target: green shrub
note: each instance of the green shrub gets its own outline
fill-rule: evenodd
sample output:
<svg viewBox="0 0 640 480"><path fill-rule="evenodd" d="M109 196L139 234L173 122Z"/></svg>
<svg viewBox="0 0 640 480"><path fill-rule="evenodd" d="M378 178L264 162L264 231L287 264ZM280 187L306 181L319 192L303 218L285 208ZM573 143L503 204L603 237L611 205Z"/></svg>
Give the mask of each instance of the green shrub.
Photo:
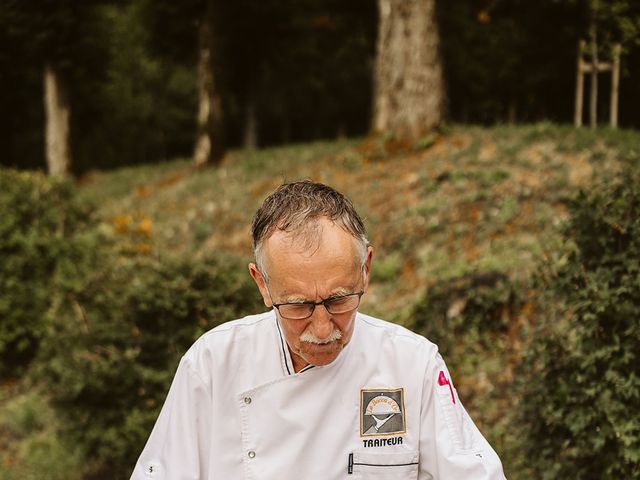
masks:
<svg viewBox="0 0 640 480"><path fill-rule="evenodd" d="M86 463L85 478L99 479L127 478L149 434L163 402L180 357L201 333L218 324L246 313L259 311L259 297L244 266L230 259L155 258L147 255L121 256L112 251L99 249L80 262L67 264L49 316L51 329L43 343L38 363L38 379L46 387L64 430L63 434L74 444L81 446Z"/></svg>
<svg viewBox="0 0 640 480"><path fill-rule="evenodd" d="M433 284L423 301L416 305L415 316L415 328L428 338L438 344L441 351L452 353L463 344L470 341L484 351L494 347L493 339L496 335L507 331L512 317L518 310L522 303L523 293L504 273L491 271L492 272L469 274Z"/></svg>
<svg viewBox="0 0 640 480"><path fill-rule="evenodd" d="M552 479L564 478L581 479L640 478L640 178L637 171L627 170L617 178L588 193L580 193L570 207L571 217L565 232L569 253L561 263L551 266L541 289L549 294L550 312L541 322L520 369L522 398L518 415L524 434L522 447L533 478Z"/></svg>
<svg viewBox="0 0 640 480"><path fill-rule="evenodd" d="M518 457L518 453L512 447L515 432L510 428L510 418L505 413L511 409L514 358L520 354L521 327L527 324L532 311L528 288L512 281L507 275L500 272L492 271L467 275L435 283L428 291L424 299L416 305L414 316L414 329L436 343L448 366L461 399L477 425L501 457L505 465L513 464L512 456Z"/></svg>
<svg viewBox="0 0 640 480"><path fill-rule="evenodd" d="M73 253L72 240L77 231L90 221L90 208L79 205L75 198L75 189L68 181L48 178L42 174L0 169L0 377L19 377L35 354L44 331L44 318L50 302L53 278L60 260Z"/></svg>
<svg viewBox="0 0 640 480"><path fill-rule="evenodd" d="M0 393L1 407L0 412L0 480L81 480L80 471L81 461L78 448L62 441L57 434L58 423L53 411L43 395L39 395L35 390L25 392L15 393L7 402Z"/></svg>

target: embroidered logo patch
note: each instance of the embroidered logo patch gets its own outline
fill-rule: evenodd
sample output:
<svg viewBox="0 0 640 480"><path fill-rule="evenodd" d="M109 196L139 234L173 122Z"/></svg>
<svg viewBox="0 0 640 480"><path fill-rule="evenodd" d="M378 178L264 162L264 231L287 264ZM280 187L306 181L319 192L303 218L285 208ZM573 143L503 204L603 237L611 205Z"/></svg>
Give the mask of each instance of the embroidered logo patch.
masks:
<svg viewBox="0 0 640 480"><path fill-rule="evenodd" d="M406 426L404 400L404 388L398 388L396 389L361 389L360 410L360 428L361 436L376 436L402 434L406 432Z"/></svg>

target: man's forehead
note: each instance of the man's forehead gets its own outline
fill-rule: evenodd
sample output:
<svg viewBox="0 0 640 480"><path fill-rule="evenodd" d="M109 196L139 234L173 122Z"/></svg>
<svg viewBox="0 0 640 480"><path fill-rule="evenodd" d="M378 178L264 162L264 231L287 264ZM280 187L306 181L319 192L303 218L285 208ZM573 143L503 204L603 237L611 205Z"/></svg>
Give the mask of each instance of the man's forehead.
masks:
<svg viewBox="0 0 640 480"><path fill-rule="evenodd" d="M285 259L289 254L292 256L296 255L309 257L319 250L322 234L322 228L319 226L313 229L309 228L304 231L291 232L282 230L275 230L264 242L264 247L266 251L274 255L283 255Z"/></svg>
<svg viewBox="0 0 640 480"><path fill-rule="evenodd" d="M314 262L351 264L357 261L359 256L355 238L339 226L327 219L321 219L305 226L303 230L292 232L280 230L275 230L263 243L263 249L268 262L280 264Z"/></svg>
<svg viewBox="0 0 640 480"><path fill-rule="evenodd" d="M273 289L272 293L282 301L289 296L291 300L304 300L351 292L356 288L360 278L359 271L360 264L355 239L339 227L332 225L323 225L319 235L306 241L291 237L290 233L280 231L273 234L264 244L265 264L270 285Z"/></svg>

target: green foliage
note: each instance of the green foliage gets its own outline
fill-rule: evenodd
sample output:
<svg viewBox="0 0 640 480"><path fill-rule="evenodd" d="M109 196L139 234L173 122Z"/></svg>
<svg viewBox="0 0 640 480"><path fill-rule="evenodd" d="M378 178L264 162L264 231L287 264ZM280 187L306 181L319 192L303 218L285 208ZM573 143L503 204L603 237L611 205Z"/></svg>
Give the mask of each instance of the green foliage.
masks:
<svg viewBox="0 0 640 480"><path fill-rule="evenodd" d="M466 408L501 456L508 478L540 478L524 467L538 453L536 444L527 449L517 442L523 428L509 419L518 399L513 390L513 365L520 358L524 334L531 323L532 296L525 287L540 258L562 250L557 226L566 216L564 205L576 184L569 175L587 164L596 172L617 171L620 163L633 164L639 156L637 131L576 129L546 124L523 127L507 126L489 129L452 126L436 148L389 157L401 177L385 175L389 165L372 161L368 150L352 141L308 144L252 151L233 151L221 169L190 170L187 160L94 173L82 180L78 200L70 193L70 202L100 204L99 216L109 222L75 229L62 243L49 281L51 313L45 315L48 334L39 367L41 390L20 382L23 388L37 392L41 399L4 401L7 384L0 383L0 480L78 478L126 478L148 435L180 354L197 334L224 319L242 315L242 309L201 314L209 323L193 320L195 297L210 307L209 294L189 283L197 271L207 270L211 277L231 279L219 288L235 292L235 279L245 269L232 260L216 260L208 271L206 259L228 249L242 256L249 250L246 228L259 202L280 180L311 177L329 182L349 194L367 222L377 253L370 290L361 309L412 326L439 344ZM547 368L578 368L563 357L568 329L562 311L545 316L541 333L556 335L555 349L539 350ZM246 287L247 311L255 312L259 295L238 277L239 291ZM421 298L415 326L410 312L423 284L432 285ZM60 205L56 213L68 215L75 207L42 197L42 205ZM535 385L534 367L523 367L522 382ZM23 285L38 285L39 277L25 274ZM0 197L17 181L3 181ZM112 462L116 473L105 473L104 465ZM593 152L606 152L606 159L593 159ZM0 222L12 210L3 206ZM49 407L49 393L54 397L56 410ZM183 257L166 259L162 252ZM145 393L135 390L137 378ZM532 409L532 421L542 417ZM546 392L536 399L543 406ZM232 306L239 295L230 293ZM590 186L590 175L581 183Z"/></svg>
<svg viewBox="0 0 640 480"><path fill-rule="evenodd" d="M80 468L81 460L78 447L67 443L56 435L58 423L54 412L47 402L45 396L40 394L35 390L19 394L3 405L0 413L0 480L40 480L44 478L48 480L80 480L81 476ZM4 403L4 399L0 398L0 402Z"/></svg>
<svg viewBox="0 0 640 480"><path fill-rule="evenodd" d="M430 134L419 139L416 144L415 147L417 150L421 150L426 149L434 145L438 137L434 134Z"/></svg>
<svg viewBox="0 0 640 480"><path fill-rule="evenodd" d="M229 146L242 145L249 112L255 112L259 146L365 133L370 123L373 90L372 81L378 16L372 0L304 0L292 3L273 0L241 0L234 2L207 2L203 0L117 0L63 1L5 0L0 3L0 89L11 94L1 96L0 163L23 168L44 167L43 65L53 61L69 91L74 171L79 174L91 169L154 162L191 154L196 120L196 82L197 32L209 4L219 10L213 25L222 66L215 71L216 84L221 90ZM460 0L439 3L439 22L451 117L455 121L489 123L549 119L565 122L573 117L576 42L587 35L591 0L492 1ZM609 43L622 40L620 125L638 126L638 91L634 83L640 72L640 3L632 0L598 1L598 37L601 42L600 60L609 61ZM432 139L425 136L415 147L422 150L431 146ZM606 114L608 95L601 95L600 111Z"/></svg>
<svg viewBox="0 0 640 480"><path fill-rule="evenodd" d="M57 474L82 460L82 474L91 478L126 478L156 419L180 356L200 334L220 323L260 309L259 299L243 265L230 257L186 255L182 257L157 257L145 254L149 248L130 248L131 238L92 218L91 209L81 207L71 184L63 180L3 169L0 173L0 250L3 260L0 267L0 356L3 375L22 376L28 361L36 356L30 376L45 393L16 405L12 416L0 418L0 444L5 433L18 441L2 459L17 466L0 479L37 478L42 465L52 465L47 478L69 478ZM50 400L57 421L53 423L45 418ZM68 449L67 463L53 457Z"/></svg>
<svg viewBox="0 0 640 480"><path fill-rule="evenodd" d="M591 1L589 5L590 12L594 15L599 33L598 43L610 47L613 42L619 42L626 46L634 44L640 45L640 22L638 18L640 14L640 7L637 2L630 0L610 0L602 2Z"/></svg>
<svg viewBox="0 0 640 480"><path fill-rule="evenodd" d="M0 172L0 281L0 370L0 376L19 376L35 354L45 328L44 318L49 305L52 289L52 281L62 259L74 256L74 240L79 230L90 223L90 209L80 205L75 199L73 186L65 180L47 178L42 175L3 169Z"/></svg>
<svg viewBox="0 0 640 480"><path fill-rule="evenodd" d="M510 465L514 432L509 428L509 417L503 413L510 408L510 390L512 379L512 367L508 359L517 356L520 336L519 326L530 312L530 304L527 300L527 289L509 279L505 274L495 271L470 274L434 284L421 301L417 303L414 313L414 330L436 343L448 365L461 398L477 425L501 456L506 465Z"/></svg>
<svg viewBox="0 0 640 480"><path fill-rule="evenodd" d="M440 9L440 25L444 65L447 75L447 83L452 117L458 120L488 123L552 119L566 122L572 118L572 102L567 100L574 93L576 48L578 40L588 38L589 25L593 6L597 4L598 39L600 46L600 57L609 59L612 42L623 42L622 83L633 89L634 59L630 58L637 50L640 27L640 7L636 0L611 0L595 2L588 0L541 0L534 2L507 0L480 2L473 0L459 0L455 2L442 2ZM621 101L620 120L637 124L634 109L624 104L633 99Z"/></svg>
<svg viewBox="0 0 640 480"><path fill-rule="evenodd" d="M375 269L373 269L371 276L371 282L390 282L396 279L402 270L403 258L402 252L396 252L381 258L376 263Z"/></svg>
<svg viewBox="0 0 640 480"><path fill-rule="evenodd" d="M565 233L570 252L563 261L544 272L541 290L548 292L551 305L521 366L522 399L519 410L519 418L525 433L522 447L534 477L546 479L640 478L640 340L640 189L640 176L635 169L628 168L617 178L588 193L581 192L570 206L571 218Z"/></svg>
<svg viewBox="0 0 640 480"><path fill-rule="evenodd" d="M81 98L74 113L84 125L78 127L84 134L75 142L74 171L81 172L95 168L157 162L179 154L187 154L192 147L196 108L195 69L191 64L184 65L159 56L150 46L150 35L145 26L147 12L142 1L106 7L101 10L103 28L109 35L110 41L104 45L106 52L105 73L92 84L85 88L84 84L74 85L74 95Z"/></svg>
<svg viewBox="0 0 640 480"><path fill-rule="evenodd" d="M144 255L122 257L104 250L87 256L85 262L66 265L49 317L51 328L42 348L37 377L45 386L63 426L63 434L74 444L82 446L83 456L88 460L86 475L92 478L124 478L129 474L158 414L180 357L200 334L216 325L245 313L258 311L258 296L243 267L231 259L191 258L154 258Z"/></svg>
<svg viewBox="0 0 640 480"><path fill-rule="evenodd" d="M433 285L423 300L417 304L415 314L415 326L427 337L439 345L441 351L452 353L462 347L470 348L490 349L496 346L492 339L496 334L505 332L509 326L509 321L522 303L522 294L517 286L504 274L496 272L470 274ZM469 343L474 345L463 345Z"/></svg>

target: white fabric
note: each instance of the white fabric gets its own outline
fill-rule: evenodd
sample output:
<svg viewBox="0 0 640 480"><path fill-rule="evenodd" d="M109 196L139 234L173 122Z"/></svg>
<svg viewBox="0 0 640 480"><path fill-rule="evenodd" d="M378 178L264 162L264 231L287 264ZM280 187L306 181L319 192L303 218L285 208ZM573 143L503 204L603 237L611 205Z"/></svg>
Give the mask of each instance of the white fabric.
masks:
<svg viewBox="0 0 640 480"><path fill-rule="evenodd" d="M297 480L360 479L505 479L499 458L474 425L459 400L448 371L434 344L402 327L358 313L352 340L332 364L322 367L310 367L296 374L274 313L268 312L224 324L203 335L183 357L160 415L132 475L131 480L293 479ZM367 407L392 412L390 418L378 415L375 427L363 432L362 422L373 425L371 416L361 415ZM385 429L406 432L384 434Z"/></svg>

